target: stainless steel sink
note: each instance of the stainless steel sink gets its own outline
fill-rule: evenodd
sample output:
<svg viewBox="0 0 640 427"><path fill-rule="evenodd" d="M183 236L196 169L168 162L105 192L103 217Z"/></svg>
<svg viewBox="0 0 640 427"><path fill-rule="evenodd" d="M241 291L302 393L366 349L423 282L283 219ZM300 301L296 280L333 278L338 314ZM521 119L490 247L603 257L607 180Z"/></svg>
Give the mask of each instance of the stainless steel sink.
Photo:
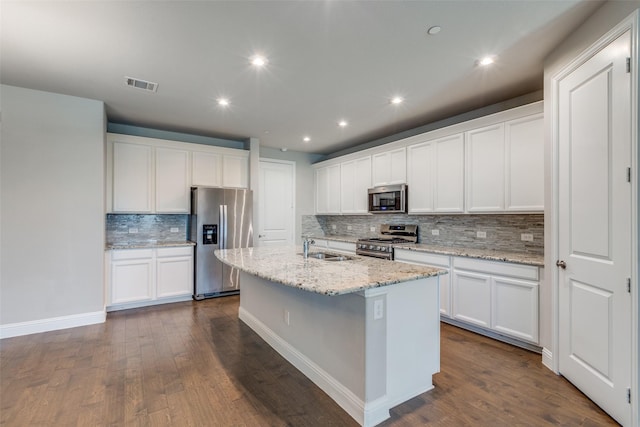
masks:
<svg viewBox="0 0 640 427"><path fill-rule="evenodd" d="M351 257L339 254L330 253L322 252L309 252L308 256L311 258L322 259L328 261L342 261L354 259Z"/></svg>

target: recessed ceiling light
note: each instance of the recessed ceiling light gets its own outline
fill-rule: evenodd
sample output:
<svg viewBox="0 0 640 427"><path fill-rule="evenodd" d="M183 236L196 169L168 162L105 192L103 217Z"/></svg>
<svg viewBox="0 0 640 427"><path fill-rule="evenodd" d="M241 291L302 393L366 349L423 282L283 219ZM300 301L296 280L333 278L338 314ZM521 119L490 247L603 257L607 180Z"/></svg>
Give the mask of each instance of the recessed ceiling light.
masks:
<svg viewBox="0 0 640 427"><path fill-rule="evenodd" d="M485 56L477 61L477 64L483 66L487 66L494 63L495 61L494 57L490 56Z"/></svg>
<svg viewBox="0 0 640 427"><path fill-rule="evenodd" d="M429 35L433 35L437 34L441 31L441 27L439 26L431 26L427 31L427 32Z"/></svg>
<svg viewBox="0 0 640 427"><path fill-rule="evenodd" d="M310 140L311 140L309 136L305 136L303 139L304 142L310 142Z"/></svg>
<svg viewBox="0 0 640 427"><path fill-rule="evenodd" d="M401 104L404 100L403 98L399 96L396 96L390 99L390 103L396 105Z"/></svg>
<svg viewBox="0 0 640 427"><path fill-rule="evenodd" d="M262 67L266 65L268 61L267 60L264 56L258 55L256 55L251 58L251 64L256 67Z"/></svg>
<svg viewBox="0 0 640 427"><path fill-rule="evenodd" d="M345 120L340 120L338 123L339 126L342 127L346 127L348 124L349 123Z"/></svg>
<svg viewBox="0 0 640 427"><path fill-rule="evenodd" d="M230 102L229 101L227 98L221 97L222 98L218 98L217 101L219 105L224 107L228 106Z"/></svg>

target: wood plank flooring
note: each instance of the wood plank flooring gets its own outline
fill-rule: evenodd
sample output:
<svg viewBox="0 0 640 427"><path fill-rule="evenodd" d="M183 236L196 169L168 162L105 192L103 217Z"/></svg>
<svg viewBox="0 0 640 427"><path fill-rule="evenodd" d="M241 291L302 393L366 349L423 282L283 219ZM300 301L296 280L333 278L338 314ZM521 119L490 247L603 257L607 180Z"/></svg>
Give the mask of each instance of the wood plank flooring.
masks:
<svg viewBox="0 0 640 427"><path fill-rule="evenodd" d="M187 302L109 313L107 322L103 324L0 340L0 426L339 426L357 426L355 422L325 394L266 344L237 318L238 296L194 302ZM604 426L617 424L568 382L542 366L539 355L447 325L442 323L441 372L434 377L435 389L392 409L390 418L381 426L535 426L554 425L577 426Z"/></svg>

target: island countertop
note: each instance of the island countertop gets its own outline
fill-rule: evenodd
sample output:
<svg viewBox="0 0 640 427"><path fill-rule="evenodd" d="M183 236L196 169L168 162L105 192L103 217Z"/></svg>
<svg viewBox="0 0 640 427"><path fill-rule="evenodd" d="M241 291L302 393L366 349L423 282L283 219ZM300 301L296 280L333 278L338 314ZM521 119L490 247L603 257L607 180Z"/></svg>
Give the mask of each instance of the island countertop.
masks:
<svg viewBox="0 0 640 427"><path fill-rule="evenodd" d="M301 247L289 246L285 247L260 247L216 250L215 255L223 262L258 277L292 287L329 296L347 294L408 281L445 274L446 270L430 267L407 264L354 255L349 255L350 260L338 261L330 261L313 258L303 259Z"/></svg>

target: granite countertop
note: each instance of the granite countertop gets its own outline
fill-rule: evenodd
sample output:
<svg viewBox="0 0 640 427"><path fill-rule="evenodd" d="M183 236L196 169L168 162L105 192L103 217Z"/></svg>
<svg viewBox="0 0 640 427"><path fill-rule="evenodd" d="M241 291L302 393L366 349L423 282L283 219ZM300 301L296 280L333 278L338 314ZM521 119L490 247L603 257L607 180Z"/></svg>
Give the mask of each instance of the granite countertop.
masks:
<svg viewBox="0 0 640 427"><path fill-rule="evenodd" d="M437 268L392 262L369 257L350 255L351 260L339 261L330 261L313 258L303 259L301 247L289 246L285 247L262 247L216 250L215 254L223 262L258 277L307 291L330 296L346 294L423 278L446 274L446 270Z"/></svg>
<svg viewBox="0 0 640 427"><path fill-rule="evenodd" d="M135 249L144 249L170 247L193 246L197 243L190 241L182 241L157 241L135 242L125 242L111 243L107 244L105 250Z"/></svg>
<svg viewBox="0 0 640 427"><path fill-rule="evenodd" d="M455 256L475 258L495 261L499 261L523 264L541 267L544 267L544 259L543 255L538 255L503 251L487 249L479 249L452 247L420 244L398 244L393 247L397 249L404 249L416 251Z"/></svg>
<svg viewBox="0 0 640 427"><path fill-rule="evenodd" d="M454 247L423 244L394 244L394 248L454 256L464 257L516 263L541 267L544 267L544 256L542 255L513 252L489 249L481 249ZM317 239L330 240L355 243L358 239L352 236L318 236Z"/></svg>

